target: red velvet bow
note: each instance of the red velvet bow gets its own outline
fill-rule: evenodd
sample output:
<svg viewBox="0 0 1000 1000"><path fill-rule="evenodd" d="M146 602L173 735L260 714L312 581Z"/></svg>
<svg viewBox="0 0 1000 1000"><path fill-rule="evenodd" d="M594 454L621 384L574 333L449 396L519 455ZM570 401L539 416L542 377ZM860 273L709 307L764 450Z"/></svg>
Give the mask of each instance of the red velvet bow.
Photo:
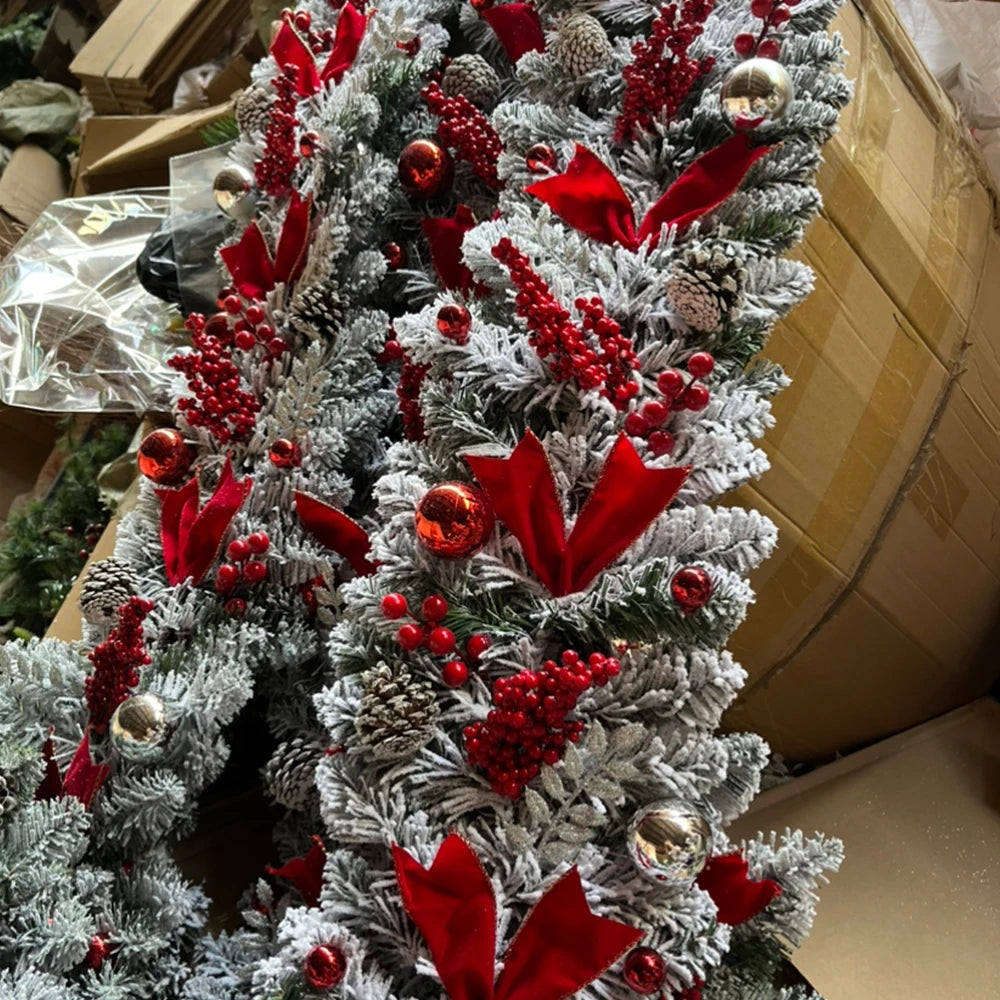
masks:
<svg viewBox="0 0 1000 1000"><path fill-rule="evenodd" d="M443 287L451 291L459 291L468 297L475 284L473 273L462 261L462 244L465 236L476 224L472 211L465 205L459 205L453 218L429 217L422 220L421 224L429 243L433 265Z"/></svg>
<svg viewBox="0 0 1000 1000"><path fill-rule="evenodd" d="M736 190L752 164L768 152L772 146L750 147L747 136L739 134L699 157L686 169L649 210L637 231L633 206L614 174L593 152L578 144L576 154L563 173L542 179L525 190L549 205L560 218L592 238L610 245L619 244L634 251L649 239L651 247L657 246L663 225L675 226L680 232L698 218L717 207Z"/></svg>
<svg viewBox="0 0 1000 1000"><path fill-rule="evenodd" d="M378 567L367 558L370 547L369 537L360 525L343 512L306 493L295 491L293 495L299 519L306 531L328 549L344 557L359 576L372 575Z"/></svg>
<svg viewBox="0 0 1000 1000"><path fill-rule="evenodd" d="M64 776L61 776L55 759L53 742L51 738L44 743L42 752L45 763L45 776L35 795L36 801L49 800L71 796L77 798L87 809L111 770L108 765L95 765L91 760L88 728L71 761Z"/></svg>
<svg viewBox="0 0 1000 1000"><path fill-rule="evenodd" d="M711 858L697 878L697 885L710 895L718 910L717 922L728 925L739 925L759 914L782 892L780 885L769 879L754 881L749 878L749 865L739 852Z"/></svg>
<svg viewBox="0 0 1000 1000"><path fill-rule="evenodd" d="M337 25L333 48L322 70L318 68L313 53L304 40L287 21L283 23L271 46L270 50L280 68L284 71L292 70L297 93L302 97L312 96L319 92L324 84L330 80L339 85L344 74L353 64L357 56L366 26L367 20L351 3L347 3L342 10Z"/></svg>
<svg viewBox="0 0 1000 1000"><path fill-rule="evenodd" d="M546 44L539 14L531 4L514 2L491 7L482 11L481 15L493 29L511 62L515 63L528 51L545 51Z"/></svg>
<svg viewBox="0 0 1000 1000"><path fill-rule="evenodd" d="M247 477L237 483L234 477L228 455L216 491L199 512L199 484L196 476L178 490L156 490L157 495L161 501L161 538L167 580L172 585L176 585L189 578L196 584L200 583L216 559L229 526L252 488L252 480Z"/></svg>
<svg viewBox="0 0 1000 1000"><path fill-rule="evenodd" d="M326 857L326 849L320 836L313 835L311 839L311 846L306 855L292 859L279 869L268 866L264 869L270 876L286 879L296 887L309 907L318 905L321 891Z"/></svg>
<svg viewBox="0 0 1000 1000"><path fill-rule="evenodd" d="M236 288L246 299L261 299L279 283L290 285L297 279L304 266L309 243L309 234L312 204L312 195L304 200L294 190L282 225L273 260L263 235L255 220L244 232L239 243L222 248L219 252L231 275Z"/></svg>
<svg viewBox="0 0 1000 1000"><path fill-rule="evenodd" d="M430 869L426 870L402 848L393 846L394 861L404 907L427 943L441 982L450 1000L565 1000L594 980L644 936L642 931L594 914L590 911L576 867L548 888L523 923L504 958L504 968L494 984L496 937L496 904L491 883L474 852L462 838L453 834L444 840Z"/></svg>
<svg viewBox="0 0 1000 1000"><path fill-rule="evenodd" d="M496 514L519 541L527 561L547 589L556 597L582 591L598 573L612 563L672 501L691 472L690 467L651 469L646 467L625 435L619 435L597 483L578 516L568 539L554 477L542 444L529 429L509 458L465 456L475 475L492 500Z"/></svg>

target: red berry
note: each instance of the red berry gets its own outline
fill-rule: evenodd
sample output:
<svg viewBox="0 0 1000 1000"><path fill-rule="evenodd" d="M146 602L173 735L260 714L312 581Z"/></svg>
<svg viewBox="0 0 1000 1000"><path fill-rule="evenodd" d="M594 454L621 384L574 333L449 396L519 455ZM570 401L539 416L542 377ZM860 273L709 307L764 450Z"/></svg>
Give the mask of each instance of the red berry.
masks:
<svg viewBox="0 0 1000 1000"><path fill-rule="evenodd" d="M427 644L432 653L439 655L446 655L453 652L456 646L456 642L454 634L448 628L438 627L431 631L427 639Z"/></svg>
<svg viewBox="0 0 1000 1000"><path fill-rule="evenodd" d="M311 16L309 12L304 10L299 10L294 13L293 19L296 28L303 32L307 32L311 26Z"/></svg>
<svg viewBox="0 0 1000 1000"><path fill-rule="evenodd" d="M715 362L713 356L707 352L697 352L688 359L687 366L689 373L696 378L704 378L711 374L714 368Z"/></svg>
<svg viewBox="0 0 1000 1000"><path fill-rule="evenodd" d="M268 576L268 571L267 567L264 563L257 560L249 560L243 567L243 576L246 582L250 585L256 585L262 583Z"/></svg>
<svg viewBox="0 0 1000 1000"><path fill-rule="evenodd" d="M260 341L265 343L273 337L275 333L274 328L268 324L260 324L256 329L257 336Z"/></svg>
<svg viewBox="0 0 1000 1000"><path fill-rule="evenodd" d="M658 400L654 400L644 404L640 412L642 417L650 428L660 427L668 418L670 413L669 407L664 403Z"/></svg>
<svg viewBox="0 0 1000 1000"><path fill-rule="evenodd" d="M749 56L753 50L755 42L755 35L748 33L742 33L737 35L734 41L734 49L736 53L742 56Z"/></svg>
<svg viewBox="0 0 1000 1000"><path fill-rule="evenodd" d="M240 569L236 566L232 564L222 564L218 569L216 574L215 581L216 590L221 593L226 593L232 590L236 585L240 578Z"/></svg>
<svg viewBox="0 0 1000 1000"><path fill-rule="evenodd" d="M669 369L659 375L657 381L658 390L666 397L671 400L681 395L685 388L686 382L683 373L676 369Z"/></svg>
<svg viewBox="0 0 1000 1000"><path fill-rule="evenodd" d="M240 598L232 598L225 603L224 608L227 613L233 617L241 617L245 614L247 606L246 601Z"/></svg>
<svg viewBox="0 0 1000 1000"><path fill-rule="evenodd" d="M248 542L242 539L237 539L229 544L227 551L230 560L237 563L246 561L251 556L251 550Z"/></svg>
<svg viewBox="0 0 1000 1000"><path fill-rule="evenodd" d="M647 443L652 454L658 457L668 453L672 451L675 445L675 441L673 437L669 432L658 430L650 434Z"/></svg>
<svg viewBox="0 0 1000 1000"><path fill-rule="evenodd" d="M774 26L779 27L787 23L791 17L791 13L786 7L777 7L771 16L771 24Z"/></svg>
<svg viewBox="0 0 1000 1000"><path fill-rule="evenodd" d="M442 679L447 686L454 688L464 685L468 679L469 672L466 664L460 660L453 660L446 663L442 669Z"/></svg>
<svg viewBox="0 0 1000 1000"><path fill-rule="evenodd" d="M224 302L231 296L235 296L237 294L236 289L230 286L225 286L218 292L217 305L220 310L225 308Z"/></svg>
<svg viewBox="0 0 1000 1000"><path fill-rule="evenodd" d="M228 313L232 315L236 315L242 312L243 306L242 300L238 295L234 294L229 296L223 301L222 308Z"/></svg>
<svg viewBox="0 0 1000 1000"><path fill-rule="evenodd" d="M624 425L625 432L632 437L644 437L649 431L649 426L643 416L638 413L631 413L625 418Z"/></svg>
<svg viewBox="0 0 1000 1000"><path fill-rule="evenodd" d="M264 310L258 305L255 304L248 307L245 313L246 321L252 326L256 326L264 321L265 315Z"/></svg>
<svg viewBox="0 0 1000 1000"><path fill-rule="evenodd" d="M253 333L245 330L237 333L234 338L234 342L236 347L241 350L246 351L252 350L256 345L257 341Z"/></svg>
<svg viewBox="0 0 1000 1000"><path fill-rule="evenodd" d="M776 60L780 53L780 44L776 40L770 39L765 39L758 47L757 53L758 57Z"/></svg>
<svg viewBox="0 0 1000 1000"><path fill-rule="evenodd" d="M492 641L488 635L482 634L474 634L468 641L466 649L469 656L474 659L479 659L492 645Z"/></svg>
<svg viewBox="0 0 1000 1000"><path fill-rule="evenodd" d="M694 384L685 391L683 398L684 405L687 409L698 412L706 408L710 400L710 394L707 388L698 384Z"/></svg>
<svg viewBox="0 0 1000 1000"><path fill-rule="evenodd" d="M392 621L401 618L407 614L408 610L408 603L404 595L400 593L391 593L384 596L381 602L381 609L384 616Z"/></svg>
<svg viewBox="0 0 1000 1000"><path fill-rule="evenodd" d="M267 342L267 349L270 354L275 357L280 357L288 348L288 342L282 337L276 336L271 338Z"/></svg>
<svg viewBox="0 0 1000 1000"><path fill-rule="evenodd" d="M425 620L432 623L436 623L442 620L448 614L448 605L445 599L439 595L431 595L422 602L422 615Z"/></svg>
<svg viewBox="0 0 1000 1000"><path fill-rule="evenodd" d="M753 16L761 19L765 19L771 14L774 9L774 0L752 0L751 5L751 12Z"/></svg>
<svg viewBox="0 0 1000 1000"><path fill-rule="evenodd" d="M411 623L401 626L397 633L397 642L405 649L411 651L416 649L422 645L425 637L422 629L414 624Z"/></svg>
<svg viewBox="0 0 1000 1000"><path fill-rule="evenodd" d="M247 542L252 552L259 555L268 551L270 544L268 536L265 532L254 532L248 536Z"/></svg>
<svg viewBox="0 0 1000 1000"><path fill-rule="evenodd" d="M404 351L399 341L394 339L389 339L384 345L382 355L388 361L396 361L401 360L404 356Z"/></svg>

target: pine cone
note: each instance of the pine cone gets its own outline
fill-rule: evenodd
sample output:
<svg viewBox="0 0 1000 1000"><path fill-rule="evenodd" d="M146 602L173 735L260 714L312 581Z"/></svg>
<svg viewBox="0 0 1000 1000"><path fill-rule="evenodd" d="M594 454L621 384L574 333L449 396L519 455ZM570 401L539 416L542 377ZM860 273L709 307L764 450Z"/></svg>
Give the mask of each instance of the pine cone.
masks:
<svg viewBox="0 0 1000 1000"><path fill-rule="evenodd" d="M118 609L135 595L136 587L129 566L121 560L114 558L109 558L93 564L80 590L79 599L80 608L86 620L92 624L108 627L114 625L117 621Z"/></svg>
<svg viewBox="0 0 1000 1000"><path fill-rule="evenodd" d="M314 780L316 767L323 755L323 745L317 741L296 737L289 741L282 742L275 750L264 769L264 780L270 794L280 804L290 809L306 811L317 801L318 795Z"/></svg>
<svg viewBox="0 0 1000 1000"><path fill-rule="evenodd" d="M235 106L235 117L240 130L245 136L264 132L267 126L271 109L275 99L273 92L267 87L259 85L252 85L244 91L237 99Z"/></svg>
<svg viewBox="0 0 1000 1000"><path fill-rule="evenodd" d="M393 760L412 756L431 739L439 710L430 683L414 680L404 668L395 673L385 662L362 674L363 688L359 712L355 724L362 746L377 760Z"/></svg>
<svg viewBox="0 0 1000 1000"><path fill-rule="evenodd" d="M344 320L343 300L335 283L326 282L313 284L303 290L297 297L293 307L291 319L293 327L309 335L333 338Z"/></svg>
<svg viewBox="0 0 1000 1000"><path fill-rule="evenodd" d="M742 305L744 289L747 275L741 261L727 248L718 247L714 249L693 249L686 251L681 261L676 264L666 286L668 299L676 312L692 329L704 332L713 332L729 322Z"/></svg>
<svg viewBox="0 0 1000 1000"><path fill-rule="evenodd" d="M485 59L476 54L466 54L454 58L444 72L441 85L445 94L450 97L461 95L478 107L489 112L496 104L500 96L501 82L498 75Z"/></svg>
<svg viewBox="0 0 1000 1000"><path fill-rule="evenodd" d="M6 777L0 773L0 823L4 817L13 813L19 805L17 797L9 786Z"/></svg>
<svg viewBox="0 0 1000 1000"><path fill-rule="evenodd" d="M569 14L563 18L558 27L556 40L553 46L553 54L569 75L576 78L581 78L594 71L608 66L611 60L612 48L606 33L598 20L588 14Z"/></svg>

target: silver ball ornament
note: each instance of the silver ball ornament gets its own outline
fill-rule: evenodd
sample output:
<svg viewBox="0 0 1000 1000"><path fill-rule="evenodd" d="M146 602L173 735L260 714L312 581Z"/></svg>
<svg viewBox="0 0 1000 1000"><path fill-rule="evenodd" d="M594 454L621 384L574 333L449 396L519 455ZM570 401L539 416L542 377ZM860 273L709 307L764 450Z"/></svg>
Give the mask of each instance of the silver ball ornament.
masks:
<svg viewBox="0 0 1000 1000"><path fill-rule="evenodd" d="M705 866L709 856L712 833L710 826L700 813L689 804L680 800L669 800L649 805L638 811L629 827L629 848L632 860L639 872L650 879L679 886L691 884Z"/></svg>
<svg viewBox="0 0 1000 1000"><path fill-rule="evenodd" d="M134 762L147 763L155 761L163 755L168 735L165 705L162 698L150 691L129 697L116 708L110 723L110 737L112 746L121 757Z"/></svg>
<svg viewBox="0 0 1000 1000"><path fill-rule="evenodd" d="M786 70L779 62L764 58L752 58L737 65L726 77L720 93L720 101L723 114L730 126L737 132L752 131L761 125L783 119L794 98L794 87Z"/></svg>
<svg viewBox="0 0 1000 1000"><path fill-rule="evenodd" d="M218 206L225 214L237 219L242 218L248 210L252 212L252 201L249 197L254 187L254 179L249 170L237 164L230 163L220 170L213 182L213 195Z"/></svg>

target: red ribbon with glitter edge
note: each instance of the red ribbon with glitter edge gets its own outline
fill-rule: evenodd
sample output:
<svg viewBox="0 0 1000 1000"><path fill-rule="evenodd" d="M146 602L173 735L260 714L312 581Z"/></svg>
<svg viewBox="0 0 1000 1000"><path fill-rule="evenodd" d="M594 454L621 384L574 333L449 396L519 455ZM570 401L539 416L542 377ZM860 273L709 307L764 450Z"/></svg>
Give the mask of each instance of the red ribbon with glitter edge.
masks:
<svg viewBox="0 0 1000 1000"><path fill-rule="evenodd" d="M332 50L322 70L318 68L312 51L298 32L287 21L283 22L270 47L270 52L283 72L290 67L294 69L296 93L301 97L312 97L322 89L323 84L331 80L336 84L340 83L346 71L352 67L359 51L368 19L356 9L350 2L342 8L338 21Z"/></svg>
<svg viewBox="0 0 1000 1000"><path fill-rule="evenodd" d="M575 156L563 173L543 179L527 187L526 192L549 205L555 214L584 234L609 245L619 244L635 252L648 239L652 248L657 247L663 225L673 226L682 231L699 218L720 205L737 189L751 166L775 147L768 145L750 147L747 135L738 134L694 160L648 211L637 231L633 206L611 169L591 151L577 144Z"/></svg>
<svg viewBox="0 0 1000 1000"><path fill-rule="evenodd" d="M304 856L293 858L278 869L268 865L264 872L273 877L282 878L293 884L299 891L309 908L319 905L326 859L326 848L321 838L313 834L309 851Z"/></svg>
<svg viewBox="0 0 1000 1000"><path fill-rule="evenodd" d="M782 887L771 879L750 880L748 863L739 851L728 854L711 858L696 880L698 887L709 894L717 908L717 919L719 923L732 926L744 923L761 913L768 905L782 893Z"/></svg>
<svg viewBox="0 0 1000 1000"><path fill-rule="evenodd" d="M580 512L568 539L555 480L545 449L529 429L508 458L466 455L466 461L493 503L496 514L520 543L526 560L549 592L558 597L581 591L628 548L676 496L691 472L691 467L647 468L625 435L619 435L594 488Z"/></svg>
<svg viewBox="0 0 1000 1000"><path fill-rule="evenodd" d="M377 565L366 558L370 548L370 540L363 528L343 512L307 493L295 491L293 495L297 513L304 529L325 547L346 559L359 576L370 576L376 571Z"/></svg>
<svg viewBox="0 0 1000 1000"><path fill-rule="evenodd" d="M578 872L575 866L548 888L526 917L505 956L503 969L494 985L496 938L496 904L492 885L472 847L454 833L444 840L429 870L424 868L401 847L393 846L394 861L404 907L426 941L439 976L450 1000L566 1000L599 976L644 936L642 931L591 913Z"/></svg>
<svg viewBox="0 0 1000 1000"><path fill-rule="evenodd" d="M480 16L490 25L511 62L516 63L526 53L532 51L546 51L546 43L540 17L537 11L531 4L514 2L493 6L480 12Z"/></svg>
<svg viewBox="0 0 1000 1000"><path fill-rule="evenodd" d="M54 755L54 746L51 737L43 744L42 754L45 765L44 778L35 795L35 800L42 801L71 796L77 798L88 809L94 797L108 776L111 768L107 765L95 765L91 760L88 727L67 769L65 776L61 776Z"/></svg>

